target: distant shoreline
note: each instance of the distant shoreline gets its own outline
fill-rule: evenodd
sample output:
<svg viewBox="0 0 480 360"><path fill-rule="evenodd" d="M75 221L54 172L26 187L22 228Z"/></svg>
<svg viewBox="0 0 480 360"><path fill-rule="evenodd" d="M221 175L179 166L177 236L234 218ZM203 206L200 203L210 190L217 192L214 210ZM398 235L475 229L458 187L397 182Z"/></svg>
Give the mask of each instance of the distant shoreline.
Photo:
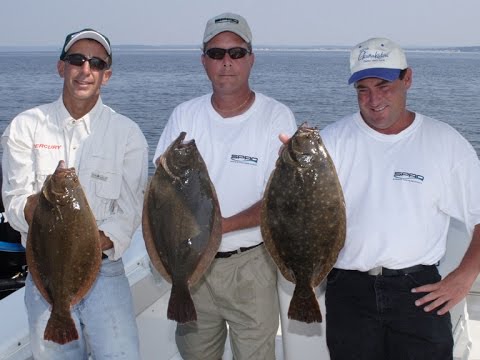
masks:
<svg viewBox="0 0 480 360"><path fill-rule="evenodd" d="M275 45L254 45L254 51L298 51L315 52L320 51L324 52L337 51L349 51L351 47L343 46L327 46L319 45L301 46L287 45L283 46ZM200 51L200 45L118 45L113 47L113 51L121 52L140 51ZM436 46L428 47L422 47L405 47L405 51L410 52L443 52L450 53L454 52L465 53L476 53L480 52L480 46L462 46L440 47ZM60 52L60 47L47 45L45 46L0 46L0 52Z"/></svg>

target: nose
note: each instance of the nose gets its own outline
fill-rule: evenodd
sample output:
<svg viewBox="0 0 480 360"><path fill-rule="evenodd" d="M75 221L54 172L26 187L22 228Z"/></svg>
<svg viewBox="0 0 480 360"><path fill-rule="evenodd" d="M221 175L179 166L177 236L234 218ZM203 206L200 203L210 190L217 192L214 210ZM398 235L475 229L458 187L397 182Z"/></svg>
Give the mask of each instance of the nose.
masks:
<svg viewBox="0 0 480 360"><path fill-rule="evenodd" d="M372 89L369 93L369 103L373 105L380 103L382 96L381 91L377 89Z"/></svg>
<svg viewBox="0 0 480 360"><path fill-rule="evenodd" d="M222 60L223 62L223 66L226 67L231 67L232 65L232 60L229 54L227 53L226 53Z"/></svg>
<svg viewBox="0 0 480 360"><path fill-rule="evenodd" d="M81 67L82 71L82 72L87 73L91 73L91 70L89 61L85 61L82 65Z"/></svg>

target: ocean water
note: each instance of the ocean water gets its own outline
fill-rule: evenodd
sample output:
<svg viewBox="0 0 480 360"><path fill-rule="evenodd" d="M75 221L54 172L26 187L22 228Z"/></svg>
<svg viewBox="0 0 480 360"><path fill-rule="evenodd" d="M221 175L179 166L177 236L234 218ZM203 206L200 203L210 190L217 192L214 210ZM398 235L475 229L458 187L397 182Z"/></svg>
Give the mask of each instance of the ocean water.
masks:
<svg viewBox="0 0 480 360"><path fill-rule="evenodd" d="M113 75L108 85L102 89L103 101L112 108L136 121L144 132L150 147L150 160L153 156L158 139L169 116L174 107L184 101L211 91L210 83L201 65L199 49L172 50L160 49L120 49L114 53ZM331 51L308 49L299 50L279 49L255 49L256 58L250 81L253 89L275 98L289 106L294 113L298 124L305 121L320 128L350 113L357 111L356 95L352 86L348 86L348 51L337 50ZM480 52L407 51L407 57L413 70L413 85L408 96L408 107L413 110L449 123L464 135L480 155ZM62 80L56 72L57 51L19 51L0 51L0 133L4 130L14 116L24 110L40 104L56 100L61 94Z"/></svg>

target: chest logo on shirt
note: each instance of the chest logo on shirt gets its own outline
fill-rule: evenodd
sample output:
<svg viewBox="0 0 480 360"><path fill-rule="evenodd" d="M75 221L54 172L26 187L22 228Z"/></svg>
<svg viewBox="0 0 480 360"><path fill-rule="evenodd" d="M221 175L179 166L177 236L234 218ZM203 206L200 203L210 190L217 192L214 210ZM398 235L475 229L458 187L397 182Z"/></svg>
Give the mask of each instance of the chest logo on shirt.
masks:
<svg viewBox="0 0 480 360"><path fill-rule="evenodd" d="M418 183L423 183L424 177L424 176L412 173L400 171L395 171L394 174L393 180L397 180L413 182Z"/></svg>
<svg viewBox="0 0 480 360"><path fill-rule="evenodd" d="M232 162L256 166L258 162L258 158L246 155L231 154L230 161Z"/></svg>
<svg viewBox="0 0 480 360"><path fill-rule="evenodd" d="M50 144L36 143L38 144L34 144L34 148L37 149L58 150L62 147L62 145Z"/></svg>

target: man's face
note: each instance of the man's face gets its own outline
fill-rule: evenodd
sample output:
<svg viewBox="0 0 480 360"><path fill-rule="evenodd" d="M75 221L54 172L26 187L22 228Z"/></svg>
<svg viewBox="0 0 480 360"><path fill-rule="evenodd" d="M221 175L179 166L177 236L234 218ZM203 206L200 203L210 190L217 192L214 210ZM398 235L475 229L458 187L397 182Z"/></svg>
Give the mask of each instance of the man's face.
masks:
<svg viewBox="0 0 480 360"><path fill-rule="evenodd" d="M57 65L58 73L64 80L63 98L66 104L72 102L91 103L95 104L100 94L100 90L101 86L107 83L111 75L111 69L98 70L91 67L87 60L82 65L78 66L71 64L67 61L60 60ZM102 45L94 40L83 39L76 42L68 51L67 55L76 54L80 54L89 59L93 57L99 58L108 63L108 56L106 51Z"/></svg>
<svg viewBox="0 0 480 360"><path fill-rule="evenodd" d="M243 57L233 60L227 52L222 59L213 59L206 55L202 55L202 62L209 78L212 83L213 91L225 94L233 94L240 90L244 90L248 85L249 75L254 62L254 55L249 53ZM241 37L231 32L222 32L210 40L207 44L205 50L216 48L228 49L238 47L248 49L247 44Z"/></svg>
<svg viewBox="0 0 480 360"><path fill-rule="evenodd" d="M409 125L406 118L406 100L407 92L411 85L412 81L412 70L408 68L403 79L397 79L393 81L389 81L377 78L367 78L357 81L355 85L360 112L365 122L372 128L380 133L389 134L397 134Z"/></svg>

